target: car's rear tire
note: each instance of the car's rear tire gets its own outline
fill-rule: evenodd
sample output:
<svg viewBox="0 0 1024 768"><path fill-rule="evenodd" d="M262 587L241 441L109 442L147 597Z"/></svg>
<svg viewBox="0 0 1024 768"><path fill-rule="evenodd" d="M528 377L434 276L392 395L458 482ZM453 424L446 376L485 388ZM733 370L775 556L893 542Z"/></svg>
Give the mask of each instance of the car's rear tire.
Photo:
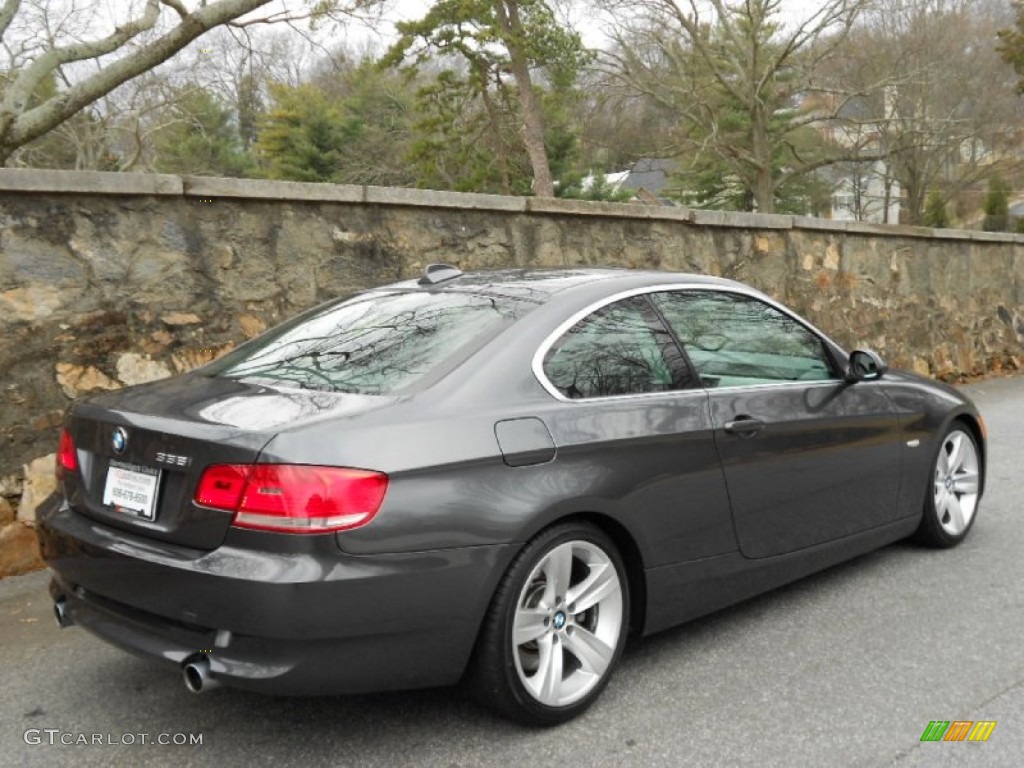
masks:
<svg viewBox="0 0 1024 768"><path fill-rule="evenodd" d="M612 540L603 531L585 522L569 522L548 528L529 542L511 564L497 590L485 618L469 673L469 681L479 701L510 718L531 725L554 726L580 714L595 701L606 685L622 653L628 629L629 605L629 584L622 558Z"/></svg>
<svg viewBox="0 0 1024 768"><path fill-rule="evenodd" d="M977 442L969 428L960 422L954 422L941 441L933 461L921 522L914 538L920 543L933 547L948 548L959 544L967 535L975 521L983 477L983 466Z"/></svg>

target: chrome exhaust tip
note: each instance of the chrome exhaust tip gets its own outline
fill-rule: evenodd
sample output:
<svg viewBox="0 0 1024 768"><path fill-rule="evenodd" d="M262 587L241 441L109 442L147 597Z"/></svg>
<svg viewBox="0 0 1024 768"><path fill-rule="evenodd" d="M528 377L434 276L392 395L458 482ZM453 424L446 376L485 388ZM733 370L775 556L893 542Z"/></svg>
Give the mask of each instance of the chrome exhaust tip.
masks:
<svg viewBox="0 0 1024 768"><path fill-rule="evenodd" d="M73 625L74 623L69 611L66 600L62 597L54 602L53 611L58 628L65 628Z"/></svg>
<svg viewBox="0 0 1024 768"><path fill-rule="evenodd" d="M183 664L183 680L186 688L192 693L199 694L216 688L220 683L212 677L208 659L201 657L192 657Z"/></svg>

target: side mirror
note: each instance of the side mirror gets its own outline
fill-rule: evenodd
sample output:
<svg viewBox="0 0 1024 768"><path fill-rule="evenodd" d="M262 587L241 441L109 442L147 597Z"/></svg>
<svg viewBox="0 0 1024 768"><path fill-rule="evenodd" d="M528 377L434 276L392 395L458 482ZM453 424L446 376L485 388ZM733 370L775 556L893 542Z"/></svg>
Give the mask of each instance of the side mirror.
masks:
<svg viewBox="0 0 1024 768"><path fill-rule="evenodd" d="M850 354L849 365L846 374L846 380L850 383L879 380L888 370L888 366L878 354L871 350L856 350Z"/></svg>

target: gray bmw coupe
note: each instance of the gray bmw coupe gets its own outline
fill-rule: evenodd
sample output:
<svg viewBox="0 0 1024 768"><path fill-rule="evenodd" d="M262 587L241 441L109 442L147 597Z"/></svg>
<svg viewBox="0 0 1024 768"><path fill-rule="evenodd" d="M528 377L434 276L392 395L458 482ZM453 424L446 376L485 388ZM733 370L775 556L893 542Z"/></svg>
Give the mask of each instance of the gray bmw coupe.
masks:
<svg viewBox="0 0 1024 768"><path fill-rule="evenodd" d="M908 536L938 548L960 543L973 525L984 485L985 426L973 403L951 387L887 367L872 351L846 352L810 324L763 294L730 280L671 273L587 269L464 274L451 266L431 265L424 276L321 305L188 375L79 400L68 412L58 449L59 492L39 510L38 528L60 625L79 624L112 644L181 666L187 688L203 692L220 683L258 691L304 695L409 688L466 682L487 704L522 722L555 725L584 711L605 687L628 638L657 632Z"/></svg>

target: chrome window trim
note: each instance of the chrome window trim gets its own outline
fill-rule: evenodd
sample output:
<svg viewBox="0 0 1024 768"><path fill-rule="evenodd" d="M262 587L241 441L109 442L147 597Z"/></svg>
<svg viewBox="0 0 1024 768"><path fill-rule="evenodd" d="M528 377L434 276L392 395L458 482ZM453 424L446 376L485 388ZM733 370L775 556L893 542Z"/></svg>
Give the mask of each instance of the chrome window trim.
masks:
<svg viewBox="0 0 1024 768"><path fill-rule="evenodd" d="M553 393L549 388L549 393L554 395L559 401L570 403L585 403L589 404L615 401L616 402L639 398L662 398L698 395L706 397L712 390L697 387L685 389L669 390L655 392L635 393L586 398L567 398L555 389Z"/></svg>
<svg viewBox="0 0 1024 768"><path fill-rule="evenodd" d="M568 398L559 391L548 378L543 369L544 358L557 341L576 324L591 314L613 303L638 296L656 293L682 291L701 291L733 294L747 297L765 303L799 324L824 342L846 354L845 350L819 329L775 300L755 290L736 286L725 286L702 283L671 283L626 290L601 299L578 311L560 324L542 342L533 356L531 367L536 380L556 400L567 403L591 403L636 398L663 397L667 395L677 396L681 394L747 391L792 386L833 386L837 383L842 382L841 378L803 382L783 381L776 383L729 387L719 389L702 387L676 390L585 398Z"/></svg>

